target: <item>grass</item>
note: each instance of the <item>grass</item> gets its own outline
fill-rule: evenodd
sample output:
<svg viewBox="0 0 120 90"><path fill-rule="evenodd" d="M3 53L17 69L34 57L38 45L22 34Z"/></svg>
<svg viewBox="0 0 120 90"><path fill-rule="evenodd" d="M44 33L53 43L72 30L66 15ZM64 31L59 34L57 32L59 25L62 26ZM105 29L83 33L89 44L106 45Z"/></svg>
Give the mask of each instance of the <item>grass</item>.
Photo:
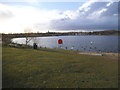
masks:
<svg viewBox="0 0 120 90"><path fill-rule="evenodd" d="M3 47L2 50L3 50L2 55L3 53L2 62L2 71L3 69L2 78L2 82L3 88L117 88L118 86L118 60L116 56L115 56L111 58L107 56L98 56L84 55L76 54L79 52L77 51L64 50L46 49L35 50L31 49L23 49L17 48Z"/></svg>

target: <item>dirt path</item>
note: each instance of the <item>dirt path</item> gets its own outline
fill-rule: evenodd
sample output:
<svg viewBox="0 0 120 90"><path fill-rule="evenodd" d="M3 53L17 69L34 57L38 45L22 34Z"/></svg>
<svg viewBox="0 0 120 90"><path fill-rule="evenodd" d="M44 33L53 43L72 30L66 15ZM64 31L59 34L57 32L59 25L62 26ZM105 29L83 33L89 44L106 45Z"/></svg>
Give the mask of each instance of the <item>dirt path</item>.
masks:
<svg viewBox="0 0 120 90"><path fill-rule="evenodd" d="M106 56L112 58L110 57L118 58L120 55L120 53L104 53L92 52L86 52L82 51L84 52L79 52L78 54L90 55L101 56Z"/></svg>

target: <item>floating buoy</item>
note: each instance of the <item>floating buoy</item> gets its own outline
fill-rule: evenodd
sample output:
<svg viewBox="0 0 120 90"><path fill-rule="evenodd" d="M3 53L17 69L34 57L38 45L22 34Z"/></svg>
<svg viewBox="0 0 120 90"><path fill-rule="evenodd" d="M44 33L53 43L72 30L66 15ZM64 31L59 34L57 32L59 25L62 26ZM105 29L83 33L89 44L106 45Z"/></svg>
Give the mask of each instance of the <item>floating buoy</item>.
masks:
<svg viewBox="0 0 120 90"><path fill-rule="evenodd" d="M62 39L59 39L58 42L58 44L62 44L63 43Z"/></svg>

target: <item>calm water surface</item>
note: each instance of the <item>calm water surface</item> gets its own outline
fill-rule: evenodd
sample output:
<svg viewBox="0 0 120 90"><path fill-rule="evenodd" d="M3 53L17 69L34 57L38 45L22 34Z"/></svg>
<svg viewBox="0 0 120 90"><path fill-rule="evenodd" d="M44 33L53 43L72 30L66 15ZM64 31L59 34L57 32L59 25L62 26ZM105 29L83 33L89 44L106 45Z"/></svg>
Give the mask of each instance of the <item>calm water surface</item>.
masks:
<svg viewBox="0 0 120 90"><path fill-rule="evenodd" d="M118 36L114 35L107 36L105 35L100 36L96 35L82 35L78 36L56 36L44 37L28 38L31 39L29 43L27 44L32 45L34 44L32 43L37 43L38 47L48 48L61 49L74 50L81 51L85 51L100 52L117 52L119 51L120 53L120 49L118 47ZM24 44L25 44L26 40L25 38L15 38L11 40L15 43ZM63 44L61 45L58 44L58 40L61 39L63 40Z"/></svg>

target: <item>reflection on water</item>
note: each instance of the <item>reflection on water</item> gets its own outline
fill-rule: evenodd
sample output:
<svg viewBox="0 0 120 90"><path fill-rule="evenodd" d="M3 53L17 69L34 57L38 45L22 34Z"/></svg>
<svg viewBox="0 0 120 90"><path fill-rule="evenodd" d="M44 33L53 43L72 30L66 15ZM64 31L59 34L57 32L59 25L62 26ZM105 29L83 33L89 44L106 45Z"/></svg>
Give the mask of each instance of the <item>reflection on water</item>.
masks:
<svg viewBox="0 0 120 90"><path fill-rule="evenodd" d="M103 35L105 36L89 35L91 36L87 35L86 36L80 35L82 36L59 36L43 37L32 38L28 38L32 40L27 44L32 45L33 45L34 42L37 43L38 47L48 48L61 49L73 50L82 51L86 51L101 52L118 52L118 36L110 35L112 36L107 36ZM14 38L12 41L16 43L23 44L27 43L26 42L26 39L24 38ZM61 45L62 44L58 44L58 40L61 39L63 40L63 44ZM120 53L120 50L119 51Z"/></svg>

